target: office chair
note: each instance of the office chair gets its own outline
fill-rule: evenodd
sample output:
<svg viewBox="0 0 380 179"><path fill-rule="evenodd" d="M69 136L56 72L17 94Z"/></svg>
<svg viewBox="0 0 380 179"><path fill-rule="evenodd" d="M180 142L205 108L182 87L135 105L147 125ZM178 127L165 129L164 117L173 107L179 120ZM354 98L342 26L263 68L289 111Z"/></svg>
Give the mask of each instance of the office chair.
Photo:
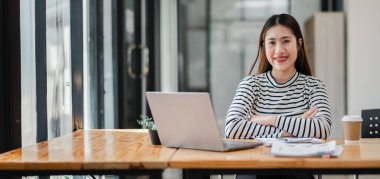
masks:
<svg viewBox="0 0 380 179"><path fill-rule="evenodd" d="M362 110L362 114L361 114L363 121L361 127L361 138L380 138L380 109L368 109L366 110ZM355 174L354 178L357 179L359 179L359 175L357 174Z"/></svg>
<svg viewBox="0 0 380 179"><path fill-rule="evenodd" d="M363 122L361 128L361 137L364 138L380 138L380 109L369 109L367 110L362 110L362 114Z"/></svg>

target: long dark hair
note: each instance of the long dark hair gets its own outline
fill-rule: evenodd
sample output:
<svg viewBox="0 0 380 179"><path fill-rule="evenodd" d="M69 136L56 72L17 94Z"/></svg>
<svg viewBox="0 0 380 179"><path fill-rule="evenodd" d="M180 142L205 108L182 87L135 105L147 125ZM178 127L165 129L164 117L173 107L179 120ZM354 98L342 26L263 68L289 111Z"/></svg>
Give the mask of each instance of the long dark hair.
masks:
<svg viewBox="0 0 380 179"><path fill-rule="evenodd" d="M305 42L302 35L299 25L295 18L290 15L286 14L275 14L270 17L265 23L262 30L260 35L258 52L255 60L251 67L248 75L252 75L252 71L258 59L260 59L259 68L257 74L265 73L266 72L272 70L272 65L268 62L265 51L264 43L266 34L268 30L277 25L282 25L288 28L292 31L295 36L297 40L298 51L297 58L295 63L295 67L297 71L303 74L311 76L312 75L308 60L307 54L305 48ZM299 39L302 39L302 43L298 42Z"/></svg>

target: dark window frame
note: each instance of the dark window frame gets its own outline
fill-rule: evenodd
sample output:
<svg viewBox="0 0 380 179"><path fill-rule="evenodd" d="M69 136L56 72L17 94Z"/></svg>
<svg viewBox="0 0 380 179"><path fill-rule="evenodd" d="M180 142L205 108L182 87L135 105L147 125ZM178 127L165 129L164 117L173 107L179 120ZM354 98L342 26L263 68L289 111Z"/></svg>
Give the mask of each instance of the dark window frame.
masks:
<svg viewBox="0 0 380 179"><path fill-rule="evenodd" d="M37 117L37 135L36 142L46 141L48 137L47 114L47 103L46 99L47 91L47 85L46 62L46 4L46 0L39 0L35 2L35 43L36 77L36 95Z"/></svg>
<svg viewBox="0 0 380 179"><path fill-rule="evenodd" d="M90 37L88 46L89 50L89 69L91 78L90 85L90 98L94 100L90 104L90 119L92 122L91 128L97 128L101 129L105 127L104 118L104 71L103 67L104 61L103 36L103 0L96 0L94 1L89 1L89 35Z"/></svg>
<svg viewBox="0 0 380 179"><path fill-rule="evenodd" d="M0 2L0 66L0 108L0 152L4 152L16 148L21 147L21 56L20 33L20 0L5 0Z"/></svg>
<svg viewBox="0 0 380 179"><path fill-rule="evenodd" d="M70 0L70 17L71 39L71 58L72 90L72 105L73 127L74 132L75 131L83 128L83 109L84 111L83 102L83 2L78 0Z"/></svg>

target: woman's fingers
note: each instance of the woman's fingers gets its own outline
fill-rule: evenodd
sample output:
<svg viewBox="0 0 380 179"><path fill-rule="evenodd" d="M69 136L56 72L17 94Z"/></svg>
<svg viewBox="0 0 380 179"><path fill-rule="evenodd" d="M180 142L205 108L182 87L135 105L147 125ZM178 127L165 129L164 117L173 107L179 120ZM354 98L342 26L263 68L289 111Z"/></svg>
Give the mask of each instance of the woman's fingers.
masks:
<svg viewBox="0 0 380 179"><path fill-rule="evenodd" d="M285 131L283 131L281 135L281 137L293 137L293 135Z"/></svg>
<svg viewBox="0 0 380 179"><path fill-rule="evenodd" d="M314 118L318 112L318 109L316 107L315 109L311 115L310 114L309 119Z"/></svg>
<svg viewBox="0 0 380 179"><path fill-rule="evenodd" d="M304 113L303 114L301 117L304 118L308 118L309 115L313 113L314 109L314 107L310 109Z"/></svg>
<svg viewBox="0 0 380 179"><path fill-rule="evenodd" d="M305 112L301 117L303 118L310 119L314 117L315 117L316 113L317 115L318 109L316 107L312 107L312 108Z"/></svg>

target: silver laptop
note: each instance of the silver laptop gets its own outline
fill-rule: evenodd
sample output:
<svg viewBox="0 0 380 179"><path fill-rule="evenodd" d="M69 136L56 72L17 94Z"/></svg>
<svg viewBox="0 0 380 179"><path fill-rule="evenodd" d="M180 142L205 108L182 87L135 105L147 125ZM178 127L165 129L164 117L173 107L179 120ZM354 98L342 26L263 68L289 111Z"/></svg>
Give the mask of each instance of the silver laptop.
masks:
<svg viewBox="0 0 380 179"><path fill-rule="evenodd" d="M249 142L225 140L222 139L217 123L211 101L209 93L197 93L177 92L173 93L155 92L147 92L146 94L153 117L156 124L159 136L162 144L167 147L183 148L207 150L218 151L229 151L256 147L262 145L262 142L255 141Z"/></svg>

